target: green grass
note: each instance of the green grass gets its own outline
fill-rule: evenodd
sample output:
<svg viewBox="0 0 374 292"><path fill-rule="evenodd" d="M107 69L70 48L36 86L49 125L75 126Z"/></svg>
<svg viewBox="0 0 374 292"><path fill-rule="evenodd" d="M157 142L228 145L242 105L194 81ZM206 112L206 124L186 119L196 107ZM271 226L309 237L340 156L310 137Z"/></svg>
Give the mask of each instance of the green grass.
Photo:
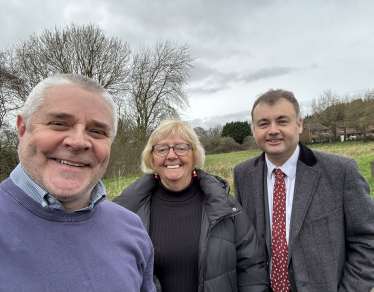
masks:
<svg viewBox="0 0 374 292"><path fill-rule="evenodd" d="M370 161L374 161L374 143L370 142L366 143L358 142L353 142L349 143L343 143L323 144L311 145L310 148L316 150L324 152L337 154L353 158L357 161L361 172L370 184L371 191L371 195L374 199L374 181L371 177L370 168ZM258 155L262 152L256 149L255 151L244 151L221 154L207 155L204 170L209 173L217 175L225 179L229 182L231 189L231 194L233 194L233 169L237 163ZM122 190L144 174L138 174L112 179L107 179L103 181L108 193L108 199L111 200L122 192Z"/></svg>
<svg viewBox="0 0 374 292"><path fill-rule="evenodd" d="M374 198L374 180L371 176L370 161L374 161L374 142L361 143L363 142L354 142L352 143L341 143L326 145L328 144L320 145L316 145L310 148L324 152L337 154L353 158L357 161L361 173L366 179L369 182L370 188L371 197Z"/></svg>
<svg viewBox="0 0 374 292"><path fill-rule="evenodd" d="M106 188L108 196L108 200L110 200L110 201L115 197L121 194L122 191L128 186L139 178L143 176L144 174L142 173L140 174L130 175L122 177L120 177L112 179L104 179L102 180Z"/></svg>

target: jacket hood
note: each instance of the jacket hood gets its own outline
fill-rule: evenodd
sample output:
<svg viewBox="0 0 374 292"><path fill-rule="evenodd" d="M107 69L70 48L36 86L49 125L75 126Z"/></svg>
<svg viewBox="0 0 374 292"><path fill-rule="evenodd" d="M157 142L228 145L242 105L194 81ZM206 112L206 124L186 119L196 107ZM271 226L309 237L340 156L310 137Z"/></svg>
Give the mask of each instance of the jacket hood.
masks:
<svg viewBox="0 0 374 292"><path fill-rule="evenodd" d="M197 170L198 179L200 186L202 190L205 195L205 200L204 202L205 208L209 217L212 222L221 219L222 217L231 216L235 215L241 212L241 207L237 202L229 193L230 187L227 181L220 177L214 175L210 175L205 172L201 170Z"/></svg>

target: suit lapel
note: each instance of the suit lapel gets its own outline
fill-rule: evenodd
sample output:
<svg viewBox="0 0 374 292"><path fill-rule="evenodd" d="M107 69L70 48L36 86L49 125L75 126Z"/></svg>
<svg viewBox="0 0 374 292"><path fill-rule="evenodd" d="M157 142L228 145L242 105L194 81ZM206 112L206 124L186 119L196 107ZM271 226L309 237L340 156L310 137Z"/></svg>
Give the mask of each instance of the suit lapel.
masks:
<svg viewBox="0 0 374 292"><path fill-rule="evenodd" d="M269 261L269 263L272 256L271 249L271 232L270 223L269 204L268 194L267 181L267 166L265 162L264 166L263 183L263 188L264 192L263 197L265 213L266 239L266 245Z"/></svg>
<svg viewBox="0 0 374 292"><path fill-rule="evenodd" d="M245 193L249 195L248 206L247 210L258 235L258 239L261 241L263 240L265 241L264 245L266 246L266 252L269 253L268 238L266 224L268 213L268 205L265 204L265 197L267 197L267 193L264 189L264 175L266 164L263 154L256 162L254 168L250 168L244 173L247 173L247 177L245 178L247 181L245 189ZM265 235L265 238L264 238L260 235Z"/></svg>
<svg viewBox="0 0 374 292"><path fill-rule="evenodd" d="M289 245L288 260L289 262L292 254L292 244L295 238L299 233L309 208L310 204L315 193L320 174L317 170L304 164L302 161L298 160L296 173L296 177L292 210L291 219L291 224L289 240Z"/></svg>

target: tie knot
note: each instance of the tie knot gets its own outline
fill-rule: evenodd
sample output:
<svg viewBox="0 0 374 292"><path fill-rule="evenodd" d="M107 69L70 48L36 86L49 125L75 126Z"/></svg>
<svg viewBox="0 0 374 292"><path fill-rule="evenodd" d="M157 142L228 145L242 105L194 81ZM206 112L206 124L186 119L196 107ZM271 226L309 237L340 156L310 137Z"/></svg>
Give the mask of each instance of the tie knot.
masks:
<svg viewBox="0 0 374 292"><path fill-rule="evenodd" d="M285 176L285 172L284 174L281 169L276 169L274 170L275 174L275 179L276 181L283 180Z"/></svg>

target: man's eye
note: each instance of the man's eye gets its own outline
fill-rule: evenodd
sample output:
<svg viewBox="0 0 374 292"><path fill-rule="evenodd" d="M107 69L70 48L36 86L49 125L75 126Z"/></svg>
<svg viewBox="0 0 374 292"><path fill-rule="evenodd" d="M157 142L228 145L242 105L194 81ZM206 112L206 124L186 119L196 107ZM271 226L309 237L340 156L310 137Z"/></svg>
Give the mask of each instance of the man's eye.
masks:
<svg viewBox="0 0 374 292"><path fill-rule="evenodd" d="M95 135L98 136L105 136L106 138L107 134L105 131L99 130L91 130L90 132Z"/></svg>
<svg viewBox="0 0 374 292"><path fill-rule="evenodd" d="M57 122L53 121L54 122L50 122L49 125L56 127L66 127L69 126L65 123L61 122Z"/></svg>

